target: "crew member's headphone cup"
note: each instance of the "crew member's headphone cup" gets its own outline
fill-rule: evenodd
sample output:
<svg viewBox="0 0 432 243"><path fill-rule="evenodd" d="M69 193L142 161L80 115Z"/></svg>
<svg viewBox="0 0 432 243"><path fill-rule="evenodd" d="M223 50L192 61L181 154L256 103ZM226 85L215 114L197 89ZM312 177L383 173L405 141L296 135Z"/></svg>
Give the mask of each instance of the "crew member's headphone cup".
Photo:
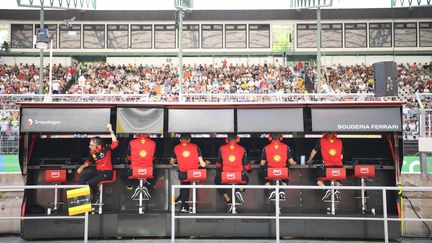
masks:
<svg viewBox="0 0 432 243"><path fill-rule="evenodd" d="M279 141L282 141L283 140L283 136L281 134L275 133L271 133L273 134L269 134L268 137L267 137L270 142L273 141L274 138L278 138Z"/></svg>
<svg viewBox="0 0 432 243"><path fill-rule="evenodd" d="M96 149L97 151L101 151L103 147L102 146L102 141L100 137L95 137L91 139L96 145Z"/></svg>

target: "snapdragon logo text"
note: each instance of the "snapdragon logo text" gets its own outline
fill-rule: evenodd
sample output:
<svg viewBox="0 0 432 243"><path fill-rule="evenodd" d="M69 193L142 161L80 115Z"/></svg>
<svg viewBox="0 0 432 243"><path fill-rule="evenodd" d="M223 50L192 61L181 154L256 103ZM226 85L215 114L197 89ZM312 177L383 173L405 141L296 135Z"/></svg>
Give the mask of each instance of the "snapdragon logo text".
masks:
<svg viewBox="0 0 432 243"><path fill-rule="evenodd" d="M26 123L27 126L36 125L40 125L45 126L49 125L50 126L54 126L61 125L62 121L56 120L38 120L28 119Z"/></svg>

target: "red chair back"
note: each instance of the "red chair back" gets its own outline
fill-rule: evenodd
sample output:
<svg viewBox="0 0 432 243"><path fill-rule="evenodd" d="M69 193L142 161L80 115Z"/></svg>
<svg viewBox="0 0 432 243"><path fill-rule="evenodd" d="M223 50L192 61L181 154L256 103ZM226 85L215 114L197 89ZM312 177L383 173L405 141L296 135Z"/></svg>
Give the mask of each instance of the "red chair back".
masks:
<svg viewBox="0 0 432 243"><path fill-rule="evenodd" d="M326 180L345 180L346 178L346 169L344 168L326 168Z"/></svg>
<svg viewBox="0 0 432 243"><path fill-rule="evenodd" d="M364 178L371 178L375 176L375 166L371 165L355 165L354 168L354 175L355 177Z"/></svg>
<svg viewBox="0 0 432 243"><path fill-rule="evenodd" d="M242 182L242 177L241 172L222 172L222 181L221 179L222 184L241 184Z"/></svg>
<svg viewBox="0 0 432 243"><path fill-rule="evenodd" d="M153 167L134 167L136 168L132 168L132 178L141 179L148 179L153 178Z"/></svg>
<svg viewBox="0 0 432 243"><path fill-rule="evenodd" d="M66 170L46 170L45 173L45 182L48 183L65 183L66 181Z"/></svg>
<svg viewBox="0 0 432 243"><path fill-rule="evenodd" d="M289 175L288 168L284 167L286 168L268 168L267 177L267 179L274 180L284 180L289 179Z"/></svg>
<svg viewBox="0 0 432 243"><path fill-rule="evenodd" d="M206 169L192 169L187 171L187 181L196 182L201 181L205 181L207 178L207 173Z"/></svg>

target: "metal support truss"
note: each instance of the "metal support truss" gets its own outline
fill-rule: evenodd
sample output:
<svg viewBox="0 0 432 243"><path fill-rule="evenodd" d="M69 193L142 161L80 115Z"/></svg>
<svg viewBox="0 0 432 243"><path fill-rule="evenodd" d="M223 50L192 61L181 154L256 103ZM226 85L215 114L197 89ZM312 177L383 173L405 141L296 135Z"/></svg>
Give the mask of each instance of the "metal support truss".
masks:
<svg viewBox="0 0 432 243"><path fill-rule="evenodd" d="M96 0L16 0L19 7L41 8L45 8L46 9L50 8L57 9L74 9L91 10L95 10L96 8Z"/></svg>
<svg viewBox="0 0 432 243"><path fill-rule="evenodd" d="M399 7L410 7L408 8L417 7L426 7L431 6L432 0L398 0L391 0L391 6L392 8Z"/></svg>
<svg viewBox="0 0 432 243"><path fill-rule="evenodd" d="M293 9L302 9L316 8L321 7L319 8L326 7L331 7L333 3L333 0L291 0L290 3L290 8Z"/></svg>

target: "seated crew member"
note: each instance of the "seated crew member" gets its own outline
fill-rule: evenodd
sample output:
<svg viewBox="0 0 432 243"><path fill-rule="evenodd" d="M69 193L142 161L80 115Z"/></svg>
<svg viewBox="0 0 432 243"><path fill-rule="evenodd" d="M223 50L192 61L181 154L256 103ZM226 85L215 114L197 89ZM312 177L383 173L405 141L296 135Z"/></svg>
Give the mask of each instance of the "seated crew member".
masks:
<svg viewBox="0 0 432 243"><path fill-rule="evenodd" d="M133 190L135 187L135 191L131 198L133 198L141 192L148 197L150 197L150 193L148 191L155 183L155 178L146 179L144 184L144 188L139 188L139 181L136 179L128 179L129 176L132 176L134 168L153 167L153 163L156 146L156 142L150 138L147 134L137 134L136 137L129 142L128 147L127 157L130 162L131 163L126 175L127 182L127 186L128 190Z"/></svg>
<svg viewBox="0 0 432 243"><path fill-rule="evenodd" d="M296 161L292 158L290 149L288 145L282 142L282 134L274 133L269 136L270 143L263 148L262 153L260 165L261 167L261 176L265 181L265 185L269 185L275 182L266 179L268 171L268 168L281 168L288 167L288 165L295 165ZM268 199L273 201L276 197L276 191L271 188ZM280 199L285 199L285 193L282 189L279 193ZM290 180L282 180L282 185L287 185Z"/></svg>
<svg viewBox="0 0 432 243"><path fill-rule="evenodd" d="M194 143L190 143L191 139L191 134L181 134L180 143L175 146L173 150L173 155L171 156L170 163L173 166L177 160L178 166L178 178L180 181L181 185L190 185L192 182L187 181L187 170L198 169L198 164L202 167L206 167L207 163L203 160L201 151L199 147ZM190 188L181 188L179 198L181 202L181 212L189 212L189 205L187 202L190 192Z"/></svg>
<svg viewBox="0 0 432 243"><path fill-rule="evenodd" d="M94 137L90 139L89 147L90 151L89 157L84 164L79 167L77 171L81 175L79 179L79 184L83 185L87 184L90 186L92 194L92 203L96 202L100 193L97 184L101 181L108 180L112 179L113 172L112 166L111 151L117 148L119 143L112 129L111 123L106 125L111 135L112 140L112 144L108 145L103 145L100 137ZM83 174L81 174L86 167L88 167L93 164L96 164L96 170Z"/></svg>
<svg viewBox="0 0 432 243"><path fill-rule="evenodd" d="M342 140L338 138L335 133L324 133L322 138L320 139L312 150L307 163L311 164L312 160L318 151L322 151L321 152L323 163L323 169L319 172L318 178L322 177L326 177L326 168L336 168L343 167L342 158L343 160L343 153ZM323 201L328 199L331 195L331 191L329 188L322 199ZM336 201L340 201L340 194L339 190L335 190L335 197ZM324 181L320 180L317 180L317 186L325 186ZM339 186L342 184L338 181L336 181L334 186Z"/></svg>
<svg viewBox="0 0 432 243"><path fill-rule="evenodd" d="M252 169L252 165L247 161L247 157L245 148L238 144L238 137L234 134L228 134L227 143L219 148L218 155L218 159L216 163L216 167L219 168L216 172L215 181L215 185L221 185L222 179L222 172L241 172L242 176L242 180L244 184L248 184L249 179L245 171L249 171ZM224 195L222 196L226 204L231 203L231 199L228 194L226 189L217 189L220 195ZM243 197L241 193L245 189L236 189L235 195L237 199L240 203L244 203ZM232 209L232 205L228 209L229 213Z"/></svg>

